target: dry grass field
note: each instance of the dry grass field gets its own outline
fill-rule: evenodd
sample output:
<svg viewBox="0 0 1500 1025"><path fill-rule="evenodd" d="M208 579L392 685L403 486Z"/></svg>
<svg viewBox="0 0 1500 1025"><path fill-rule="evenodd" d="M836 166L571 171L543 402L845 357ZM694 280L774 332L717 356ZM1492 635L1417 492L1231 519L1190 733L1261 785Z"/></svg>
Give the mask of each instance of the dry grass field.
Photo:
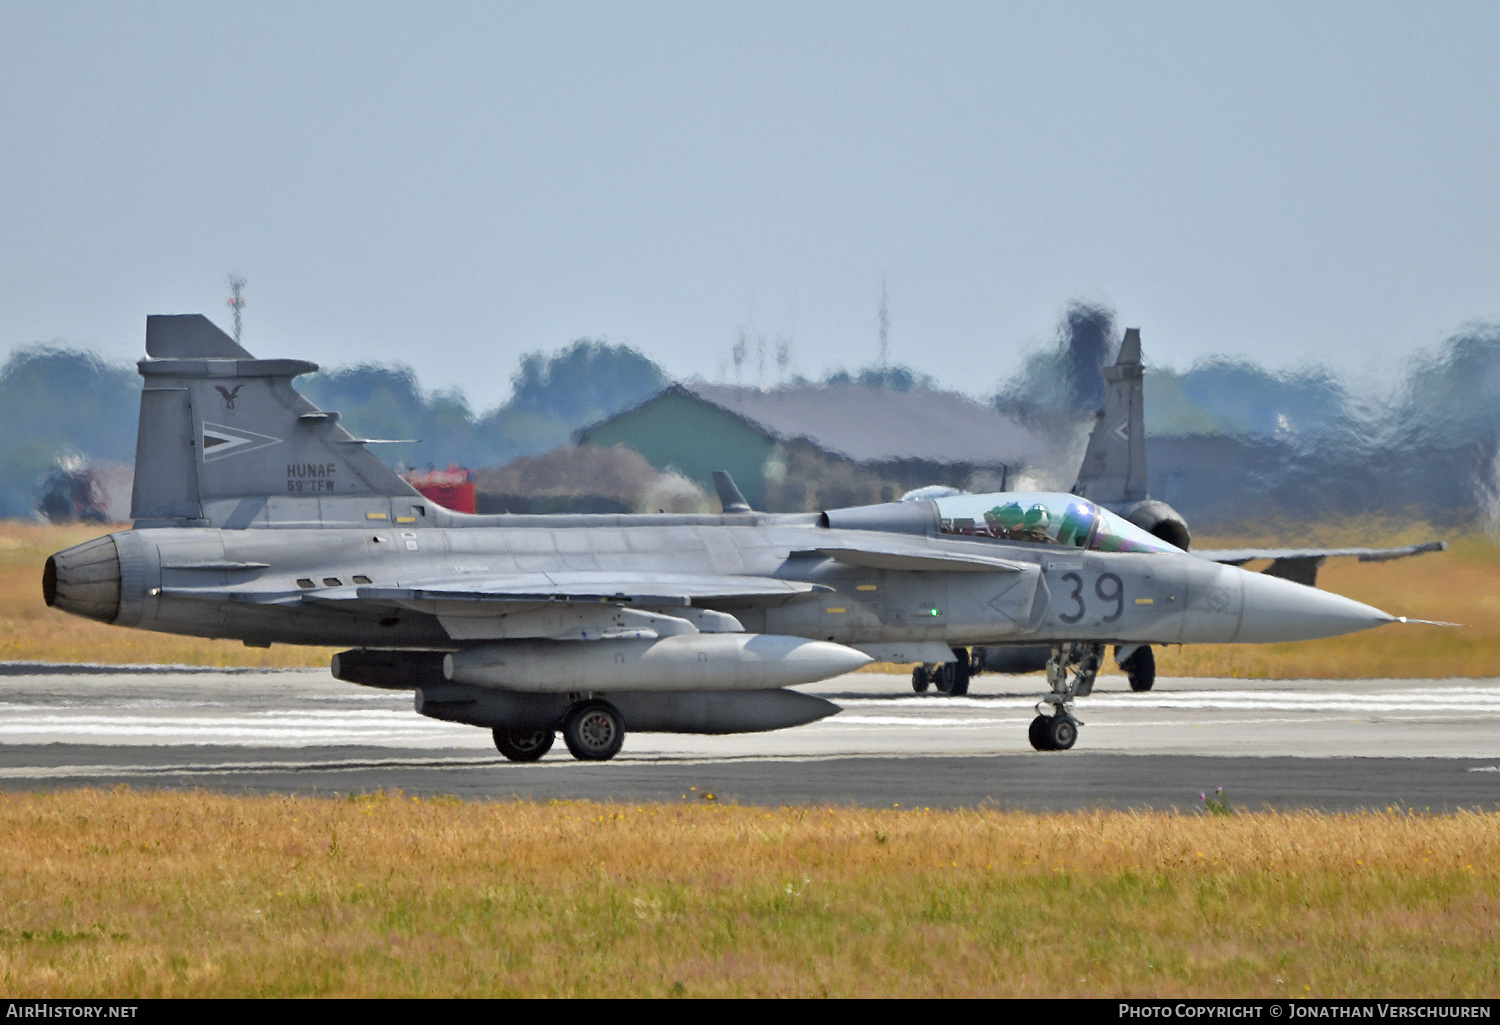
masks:
<svg viewBox="0 0 1500 1025"><path fill-rule="evenodd" d="M1391 626L1330 640L1280 645L1207 645L1157 650L1161 675L1260 678L1338 678L1500 676L1500 545L1483 533L1439 530L1428 525L1370 518L1328 527L1306 526L1296 532L1267 532L1266 536L1206 537L1195 540L1195 547L1216 548L1295 543L1336 545L1401 544L1444 538L1451 551L1388 563L1360 563L1352 559L1331 560L1320 572L1319 585L1400 615L1464 623L1464 627ZM0 660L81 661L116 663L172 663L233 666L325 666L333 649L278 646L253 650L231 641L210 641L115 628L46 609L40 595L41 566L48 554L105 532L98 527L54 527L13 522L0 522Z"/></svg>
<svg viewBox="0 0 1500 1025"><path fill-rule="evenodd" d="M1500 987L1500 815L1167 814L746 808L699 800L676 806L456 802L378 794L346 800L119 791L0 795L0 992L5 996L575 995L1102 996L1492 996Z"/></svg>
<svg viewBox="0 0 1500 1025"><path fill-rule="evenodd" d="M1330 559L1319 571L1317 586L1378 607L1394 615L1464 624L1461 628L1397 625L1320 641L1266 645L1205 645L1157 649L1158 670L1162 675L1257 678L1404 678L1500 676L1500 543L1492 536L1471 530L1456 531L1368 516L1333 526L1307 526L1294 534L1288 530L1255 535L1195 538L1193 547L1206 549L1260 546L1381 546L1447 540L1450 551L1383 563L1363 563L1351 558ZM1247 568L1260 570L1265 563L1251 563Z"/></svg>

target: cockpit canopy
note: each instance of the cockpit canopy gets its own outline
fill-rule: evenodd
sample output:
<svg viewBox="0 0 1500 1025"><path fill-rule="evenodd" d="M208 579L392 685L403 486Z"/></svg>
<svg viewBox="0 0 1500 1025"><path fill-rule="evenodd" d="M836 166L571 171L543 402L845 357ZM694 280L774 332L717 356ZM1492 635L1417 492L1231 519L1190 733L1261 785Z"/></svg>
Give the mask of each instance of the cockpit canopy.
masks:
<svg viewBox="0 0 1500 1025"><path fill-rule="evenodd" d="M1005 492L1001 493L948 495L932 499L938 507L942 534L1026 541L1109 552L1177 552L1181 550L1084 498L1070 494Z"/></svg>

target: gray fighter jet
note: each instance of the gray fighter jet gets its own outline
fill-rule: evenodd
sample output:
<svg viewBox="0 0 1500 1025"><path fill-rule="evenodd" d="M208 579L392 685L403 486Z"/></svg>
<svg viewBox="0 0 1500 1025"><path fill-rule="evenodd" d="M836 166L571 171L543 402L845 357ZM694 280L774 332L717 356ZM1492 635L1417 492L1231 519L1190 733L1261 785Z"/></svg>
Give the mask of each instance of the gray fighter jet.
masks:
<svg viewBox="0 0 1500 1025"><path fill-rule="evenodd" d="M1089 694L1106 644L1288 641L1337 635L1389 623L1396 617L1338 595L1192 556L1083 496L1063 494L964 495L804 514L634 515L466 515L439 508L419 495L338 424L338 413L318 409L291 386L316 365L296 359L255 359L203 316L148 317L133 503L134 528L73 547L46 560L42 589L51 607L127 627L241 641L349 646L331 664L335 677L368 686L411 689L423 715L489 728L501 753L520 762L543 756L560 730L574 757L602 761L618 752L627 730L716 734L779 729L836 713L834 704L787 688L848 672L872 661L936 662L958 645L1047 644L1050 685L1029 733L1037 749L1068 749L1077 737L1074 699Z"/></svg>
<svg viewBox="0 0 1500 1025"><path fill-rule="evenodd" d="M1072 493L1088 499L1177 548L1188 551L1192 537L1186 518L1171 506L1149 496L1145 438L1142 353L1139 329L1127 329L1115 365L1100 368L1106 383L1105 401L1098 413ZM1424 544L1382 548L1268 548L1194 551L1198 557L1237 567L1256 560L1271 560L1263 573L1313 587L1319 567L1330 557L1356 557L1361 561L1385 561L1446 549L1446 542L1435 541ZM971 676L983 671L1023 673L1044 669L1052 654L1050 647L1034 645L980 647L971 652L956 648L946 663L920 666L913 674L913 687L919 691L934 683L944 693L965 694ZM1155 680L1155 659L1149 644L1118 646L1115 657L1134 691L1150 690Z"/></svg>

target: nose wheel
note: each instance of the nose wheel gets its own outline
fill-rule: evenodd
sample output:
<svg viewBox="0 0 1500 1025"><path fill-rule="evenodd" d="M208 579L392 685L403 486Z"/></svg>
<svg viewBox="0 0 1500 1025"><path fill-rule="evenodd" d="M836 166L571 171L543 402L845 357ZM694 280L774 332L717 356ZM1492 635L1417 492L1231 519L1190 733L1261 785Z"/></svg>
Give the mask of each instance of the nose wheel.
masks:
<svg viewBox="0 0 1500 1025"><path fill-rule="evenodd" d="M1079 723L1068 714L1050 716L1038 715L1032 722L1029 729L1029 741L1037 751L1057 751L1070 749L1076 741Z"/></svg>

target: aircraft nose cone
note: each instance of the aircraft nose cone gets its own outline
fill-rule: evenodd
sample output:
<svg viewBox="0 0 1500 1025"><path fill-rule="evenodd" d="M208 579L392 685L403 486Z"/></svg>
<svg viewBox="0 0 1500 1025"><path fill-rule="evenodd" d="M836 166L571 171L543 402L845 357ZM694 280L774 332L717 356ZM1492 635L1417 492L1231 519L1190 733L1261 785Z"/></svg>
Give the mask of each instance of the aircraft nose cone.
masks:
<svg viewBox="0 0 1500 1025"><path fill-rule="evenodd" d="M1337 636L1366 629L1395 621L1395 617L1375 608L1334 593L1257 572L1243 571L1244 594L1241 627L1234 641L1241 643L1297 641Z"/></svg>

